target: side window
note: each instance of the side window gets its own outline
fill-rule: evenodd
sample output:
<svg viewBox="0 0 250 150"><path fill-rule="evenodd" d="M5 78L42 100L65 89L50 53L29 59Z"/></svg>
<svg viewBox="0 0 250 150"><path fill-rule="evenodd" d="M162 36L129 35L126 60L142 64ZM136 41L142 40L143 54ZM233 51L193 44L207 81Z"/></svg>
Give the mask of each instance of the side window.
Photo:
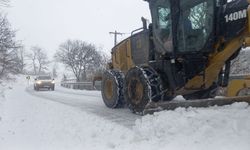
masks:
<svg viewBox="0 0 250 150"><path fill-rule="evenodd" d="M158 23L158 27L161 29L167 29L168 27L168 30L171 25L170 14L170 9L168 8L158 7L158 15L159 19L158 17L159 22Z"/></svg>
<svg viewBox="0 0 250 150"><path fill-rule="evenodd" d="M160 40L163 43L164 47L167 51L171 51L173 47L172 44L172 26L171 15L171 11L170 7L158 7L157 11L158 15L158 32Z"/></svg>

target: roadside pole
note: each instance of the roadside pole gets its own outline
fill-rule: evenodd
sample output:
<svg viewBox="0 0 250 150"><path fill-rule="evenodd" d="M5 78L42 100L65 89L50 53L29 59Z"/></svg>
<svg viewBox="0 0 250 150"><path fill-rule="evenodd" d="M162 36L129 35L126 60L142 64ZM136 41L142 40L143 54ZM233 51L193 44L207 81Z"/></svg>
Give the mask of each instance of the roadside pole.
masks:
<svg viewBox="0 0 250 150"><path fill-rule="evenodd" d="M29 86L30 78L30 76L28 76L26 77L28 86Z"/></svg>

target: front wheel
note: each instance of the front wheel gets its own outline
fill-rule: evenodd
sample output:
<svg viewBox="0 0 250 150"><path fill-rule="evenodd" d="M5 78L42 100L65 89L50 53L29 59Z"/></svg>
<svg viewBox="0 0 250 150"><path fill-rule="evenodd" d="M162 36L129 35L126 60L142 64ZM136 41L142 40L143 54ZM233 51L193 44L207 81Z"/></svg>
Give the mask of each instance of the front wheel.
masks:
<svg viewBox="0 0 250 150"><path fill-rule="evenodd" d="M162 89L160 76L158 74L155 70L149 67L135 67L131 69L130 69L126 75L125 80L124 94L126 102L127 102L128 106L133 113L142 114L147 104L152 101L157 102L161 100L162 98Z"/></svg>

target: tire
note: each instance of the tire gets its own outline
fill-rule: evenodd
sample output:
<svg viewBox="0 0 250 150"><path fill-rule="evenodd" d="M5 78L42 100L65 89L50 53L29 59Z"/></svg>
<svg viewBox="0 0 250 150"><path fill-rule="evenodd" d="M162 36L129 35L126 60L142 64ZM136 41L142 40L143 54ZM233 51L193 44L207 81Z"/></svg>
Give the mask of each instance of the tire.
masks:
<svg viewBox="0 0 250 150"><path fill-rule="evenodd" d="M161 84L162 82L159 75L158 74L155 70L149 67L135 67L131 69L130 69L126 75L125 79L124 94L125 100L130 110L134 113L139 114L143 114L143 112L146 106L150 101L157 102L162 100L162 88Z"/></svg>
<svg viewBox="0 0 250 150"><path fill-rule="evenodd" d="M211 87L205 90L202 90L191 94L185 95L182 96L187 100L189 100L202 99L213 98L217 95L218 87L218 86L215 82Z"/></svg>
<svg viewBox="0 0 250 150"><path fill-rule="evenodd" d="M105 104L108 108L119 108L124 107L125 103L124 104L123 87L124 77L123 73L118 71L112 70L106 70L103 74L102 78L102 82L101 91L103 100Z"/></svg>

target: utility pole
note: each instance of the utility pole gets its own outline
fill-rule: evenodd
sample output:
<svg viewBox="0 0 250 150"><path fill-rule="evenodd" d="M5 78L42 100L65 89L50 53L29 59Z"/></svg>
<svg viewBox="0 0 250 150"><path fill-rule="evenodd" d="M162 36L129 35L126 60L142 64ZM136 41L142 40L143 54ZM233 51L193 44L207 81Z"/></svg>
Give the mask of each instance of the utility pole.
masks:
<svg viewBox="0 0 250 150"><path fill-rule="evenodd" d="M113 34L114 36L114 46L118 45L117 44L117 35L122 35L126 33L122 33L118 32L115 30L115 32L109 32L109 34Z"/></svg>

